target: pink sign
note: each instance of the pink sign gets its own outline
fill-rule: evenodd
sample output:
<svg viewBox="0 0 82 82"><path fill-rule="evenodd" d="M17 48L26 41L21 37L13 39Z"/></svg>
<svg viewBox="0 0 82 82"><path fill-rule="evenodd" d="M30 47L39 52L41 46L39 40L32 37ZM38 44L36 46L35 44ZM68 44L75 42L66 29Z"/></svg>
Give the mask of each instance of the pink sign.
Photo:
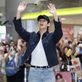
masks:
<svg viewBox="0 0 82 82"><path fill-rule="evenodd" d="M55 73L56 81L57 82L72 82L72 80L71 73L66 71L67 72L57 72ZM59 74L59 78L58 76ZM61 79L60 80L60 78L61 78Z"/></svg>

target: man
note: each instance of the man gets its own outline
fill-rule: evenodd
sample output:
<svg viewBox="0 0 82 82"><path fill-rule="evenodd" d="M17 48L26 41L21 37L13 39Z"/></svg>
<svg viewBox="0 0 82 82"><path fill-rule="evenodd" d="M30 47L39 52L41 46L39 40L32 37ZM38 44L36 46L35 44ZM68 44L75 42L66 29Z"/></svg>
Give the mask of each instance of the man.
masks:
<svg viewBox="0 0 82 82"><path fill-rule="evenodd" d="M53 66L57 65L58 63L56 51L56 44L61 38L63 34L62 32L61 25L60 21L59 20L57 15L55 6L51 3L48 5L49 12L53 15L55 28L54 32L50 33L49 34L48 29L50 26L50 20L48 16L44 15L42 15L38 16L37 21L38 19L38 23L39 31L37 33L33 32L29 33L31 32L27 32L23 27L22 29L21 17L21 13L25 10L28 5L24 2L21 2L18 7L17 10L16 19L15 17L14 22L15 28L17 32L28 44L27 50L26 53L25 57L26 55L27 57L26 56L27 60L30 56L31 58L30 64L31 66L29 71L28 82L55 82L55 78L53 70Z"/></svg>

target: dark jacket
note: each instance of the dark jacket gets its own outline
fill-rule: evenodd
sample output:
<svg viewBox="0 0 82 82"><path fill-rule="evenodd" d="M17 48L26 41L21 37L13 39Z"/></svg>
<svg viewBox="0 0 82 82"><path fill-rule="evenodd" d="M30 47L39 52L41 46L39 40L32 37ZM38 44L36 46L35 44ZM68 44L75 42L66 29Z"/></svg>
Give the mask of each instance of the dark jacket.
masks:
<svg viewBox="0 0 82 82"><path fill-rule="evenodd" d="M50 66L54 66L58 64L58 62L56 50L56 44L61 38L63 34L62 31L61 26L61 22L58 22L54 21L55 28L54 32L50 33L47 31L43 34L42 41L43 45L46 55L49 67ZM39 32L35 33L36 32L31 32L31 33L26 31L22 26L22 24L21 19L16 20L16 18L14 18L14 21L15 29L20 36L28 43L27 51L25 57L25 58L29 58L27 57L31 56L32 51L34 50L36 46L39 41L40 37L40 33Z"/></svg>

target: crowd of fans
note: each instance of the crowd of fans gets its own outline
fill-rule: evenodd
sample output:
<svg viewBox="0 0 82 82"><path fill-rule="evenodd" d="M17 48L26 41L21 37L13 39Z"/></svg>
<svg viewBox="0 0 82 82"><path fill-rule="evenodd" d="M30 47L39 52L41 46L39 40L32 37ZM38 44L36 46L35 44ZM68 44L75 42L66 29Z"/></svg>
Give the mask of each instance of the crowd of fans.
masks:
<svg viewBox="0 0 82 82"><path fill-rule="evenodd" d="M82 75L80 74L82 74L81 70L82 60L82 36L81 38L82 34L82 33L78 33L77 37L70 40L66 38L66 39L63 40L62 38L59 43L57 45L57 52L59 63L59 70L57 68L57 71L69 71L72 73L77 73L75 72L79 70L80 76L77 74L77 78L80 79L82 79ZM19 38L16 42L14 41L6 42L8 41L1 41L0 44L0 82L2 82L2 80L5 80L1 78L5 75L3 74L5 74L7 78L7 82L10 82L11 80L11 75L13 75L19 71L19 68L23 62L18 62L20 61L19 58L21 59L20 57L22 53L22 57L23 56L26 50L27 44L23 39ZM13 59L14 56L14 60L16 65L17 70L16 68L15 71L13 74L11 72L9 76L9 73L7 71L7 66L9 65L7 65L9 58L10 60ZM77 70L74 66L73 68L72 58L73 59L75 58L79 58L80 62L80 67L77 67ZM24 74L21 74L23 75L22 79L24 79ZM17 76L19 75L19 80L20 78L20 74L17 75ZM12 68L10 68L11 70L12 72ZM16 82L15 80L12 82ZM77 64L77 62L74 63ZM24 71L22 72L24 73ZM15 76L14 78L16 78ZM74 80L73 82L75 82Z"/></svg>
<svg viewBox="0 0 82 82"><path fill-rule="evenodd" d="M27 45L25 41L23 39L19 38L16 42L14 41L6 42L8 41L1 41L0 44L0 71L1 75L0 73L1 78L0 76L0 82L3 82L4 80L4 75L6 75L6 78L7 82L12 82L10 81L17 82L21 81L22 82L23 79L24 81L24 69L20 69L20 68L23 63L22 58L24 54L26 49L26 45Z"/></svg>

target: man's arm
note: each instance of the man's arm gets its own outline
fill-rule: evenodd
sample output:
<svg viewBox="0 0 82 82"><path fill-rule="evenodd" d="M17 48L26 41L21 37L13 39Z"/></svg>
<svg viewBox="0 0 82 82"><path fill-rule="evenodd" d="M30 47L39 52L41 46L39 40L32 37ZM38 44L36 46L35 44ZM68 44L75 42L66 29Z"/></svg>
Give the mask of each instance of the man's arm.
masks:
<svg viewBox="0 0 82 82"><path fill-rule="evenodd" d="M48 6L49 12L53 15L54 21L55 29L53 33L54 42L57 43L61 38L63 34L61 26L61 23L57 15L57 13L56 8L54 4L50 3Z"/></svg>
<svg viewBox="0 0 82 82"><path fill-rule="evenodd" d="M30 33L25 30L22 26L21 17L22 12L25 11L26 7L27 9L27 4L24 2L20 2L18 6L16 16L13 21L14 23L15 29L16 31L19 35L21 37L26 41L28 42L30 35Z"/></svg>

